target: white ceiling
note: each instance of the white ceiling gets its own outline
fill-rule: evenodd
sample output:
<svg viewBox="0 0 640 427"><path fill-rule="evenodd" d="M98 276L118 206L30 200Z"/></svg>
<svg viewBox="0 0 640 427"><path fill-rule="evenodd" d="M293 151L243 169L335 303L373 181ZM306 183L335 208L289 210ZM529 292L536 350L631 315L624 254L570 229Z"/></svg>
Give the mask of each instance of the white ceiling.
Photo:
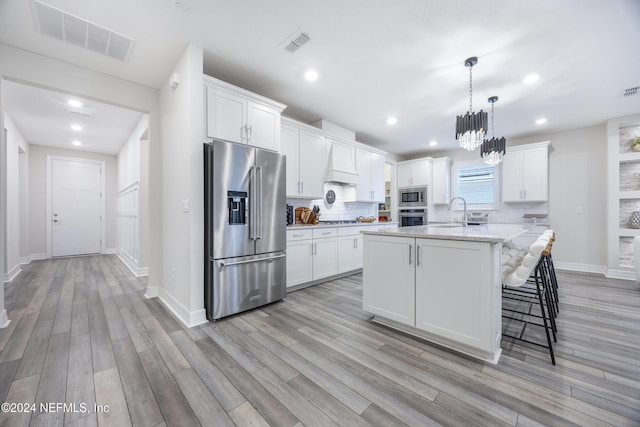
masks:
<svg viewBox="0 0 640 427"><path fill-rule="evenodd" d="M403 156L455 148L454 130L455 116L468 110L468 69L463 65L466 57L477 56L480 62L473 68L474 110L490 109L487 98L496 94L496 136L513 138L605 123L606 119L640 112L640 95L623 99L622 90L640 85L640 0L396 0L269 0L48 0L44 2L136 40L127 64L37 33L30 0L1 0L0 5L0 41L153 87L166 85L174 63L189 42L204 49L206 73L287 104L285 115L309 122L322 118L356 131L359 140ZM294 54L285 51L281 45L298 28L310 35L312 40ZM302 78L307 67L315 67L321 76L313 85ZM540 74L539 81L525 86L521 80L530 73ZM398 123L392 126L385 124L388 115L397 115ZM540 116L549 119L545 125L534 125ZM439 141L435 149L427 145L432 139Z"/></svg>
<svg viewBox="0 0 640 427"><path fill-rule="evenodd" d="M3 91L7 111L25 139L31 144L117 155L141 118L143 113L75 96L5 80ZM71 99L82 102L82 107L72 107L67 103ZM77 131L72 129L71 125L81 126L83 130ZM81 141L82 146L73 146L73 140Z"/></svg>

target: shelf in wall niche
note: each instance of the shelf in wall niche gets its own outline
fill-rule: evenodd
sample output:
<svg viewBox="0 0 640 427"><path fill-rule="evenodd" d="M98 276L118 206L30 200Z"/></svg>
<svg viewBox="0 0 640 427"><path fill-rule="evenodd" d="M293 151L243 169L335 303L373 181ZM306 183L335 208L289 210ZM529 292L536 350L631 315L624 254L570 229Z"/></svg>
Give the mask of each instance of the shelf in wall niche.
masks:
<svg viewBox="0 0 640 427"><path fill-rule="evenodd" d="M640 123L635 123L635 124L624 126L619 127L619 139L620 161L624 157L631 154L636 156L640 155L640 153L636 152L635 153L631 147L631 143L634 138L640 136Z"/></svg>
<svg viewBox="0 0 640 427"><path fill-rule="evenodd" d="M626 228L620 228L618 233L620 237L629 237L631 238L640 236L640 229Z"/></svg>
<svg viewBox="0 0 640 427"><path fill-rule="evenodd" d="M636 162L640 161L640 152L629 152L627 153L621 153L619 156L619 160L621 163L630 162Z"/></svg>
<svg viewBox="0 0 640 427"><path fill-rule="evenodd" d="M621 162L619 168L619 189L621 192L625 191L640 191L640 159L637 161Z"/></svg>
<svg viewBox="0 0 640 427"><path fill-rule="evenodd" d="M640 190L628 191L622 191L622 189L619 193L619 199L624 200L631 200L640 198Z"/></svg>
<svg viewBox="0 0 640 427"><path fill-rule="evenodd" d="M619 236L619 252L618 267L634 267L634 260L633 262L634 255L633 242L634 236Z"/></svg>

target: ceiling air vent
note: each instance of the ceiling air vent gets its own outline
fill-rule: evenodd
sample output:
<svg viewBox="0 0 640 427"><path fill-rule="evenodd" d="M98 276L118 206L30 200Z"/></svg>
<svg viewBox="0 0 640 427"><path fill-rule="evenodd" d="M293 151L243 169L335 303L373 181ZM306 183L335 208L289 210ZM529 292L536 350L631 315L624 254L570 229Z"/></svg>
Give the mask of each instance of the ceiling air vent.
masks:
<svg viewBox="0 0 640 427"><path fill-rule="evenodd" d="M290 36L281 44L287 52L293 53L310 41L310 36L307 34L298 30Z"/></svg>
<svg viewBox="0 0 640 427"><path fill-rule="evenodd" d="M70 14L39 1L34 1L36 26L40 33L92 51L124 62L128 61L133 46L134 40L79 17Z"/></svg>
<svg viewBox="0 0 640 427"><path fill-rule="evenodd" d="M624 98L633 96L637 95L640 90L640 87L638 86L632 88L628 88L623 91L623 95L622 95Z"/></svg>

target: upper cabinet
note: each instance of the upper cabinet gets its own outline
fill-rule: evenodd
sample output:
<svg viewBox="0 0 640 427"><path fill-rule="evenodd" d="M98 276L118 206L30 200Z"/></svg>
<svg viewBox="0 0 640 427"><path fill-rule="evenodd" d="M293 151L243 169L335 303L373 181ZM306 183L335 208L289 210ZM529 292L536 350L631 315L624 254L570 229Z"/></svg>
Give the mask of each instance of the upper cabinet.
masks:
<svg viewBox="0 0 640 427"><path fill-rule="evenodd" d="M358 180L356 186L356 194L355 201L378 202L385 203L385 187L384 176L385 156L378 153L366 150L361 148L356 148L356 171L358 176Z"/></svg>
<svg viewBox="0 0 640 427"><path fill-rule="evenodd" d="M280 153L286 155L286 196L296 198L310 198L314 199L323 198L324 194L324 169L321 161L324 137L320 133L304 129L297 125L292 121L287 120L282 126Z"/></svg>
<svg viewBox="0 0 640 427"><path fill-rule="evenodd" d="M425 186L429 184L431 172L431 166L432 158L425 158L423 159L419 159L401 162L400 161L397 165L398 188L408 187Z"/></svg>
<svg viewBox="0 0 640 427"><path fill-rule="evenodd" d="M437 158L433 160L432 198L432 204L449 204L450 198L450 181L451 159L448 157L443 157L441 158Z"/></svg>
<svg viewBox="0 0 640 427"><path fill-rule="evenodd" d="M280 147L281 113L286 106L282 104L205 75L204 79L206 92L206 137L247 144L258 147L278 151Z"/></svg>
<svg viewBox="0 0 640 427"><path fill-rule="evenodd" d="M522 145L508 148L508 152L504 157L502 169L503 174L502 178L503 202L546 202L548 199L548 151L549 141L539 143Z"/></svg>

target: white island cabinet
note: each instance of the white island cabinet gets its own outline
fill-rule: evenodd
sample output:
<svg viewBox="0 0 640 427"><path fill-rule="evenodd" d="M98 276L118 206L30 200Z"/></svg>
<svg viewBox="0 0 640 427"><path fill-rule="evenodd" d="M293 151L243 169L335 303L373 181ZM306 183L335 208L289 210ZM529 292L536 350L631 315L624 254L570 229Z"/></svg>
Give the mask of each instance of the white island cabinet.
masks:
<svg viewBox="0 0 640 427"><path fill-rule="evenodd" d="M369 286L363 286L363 306L366 311L403 324L413 326L415 322L415 306L414 302L415 286L415 271L413 259L415 250L415 239L404 237L394 237L371 235L365 235L364 258L363 264L364 280Z"/></svg>
<svg viewBox="0 0 640 427"><path fill-rule="evenodd" d="M372 320L492 363L497 363L501 353L501 255L502 243L509 241L526 231L525 226L490 224L479 226L445 228L436 226L405 227L377 232L364 231L363 309L375 315Z"/></svg>

